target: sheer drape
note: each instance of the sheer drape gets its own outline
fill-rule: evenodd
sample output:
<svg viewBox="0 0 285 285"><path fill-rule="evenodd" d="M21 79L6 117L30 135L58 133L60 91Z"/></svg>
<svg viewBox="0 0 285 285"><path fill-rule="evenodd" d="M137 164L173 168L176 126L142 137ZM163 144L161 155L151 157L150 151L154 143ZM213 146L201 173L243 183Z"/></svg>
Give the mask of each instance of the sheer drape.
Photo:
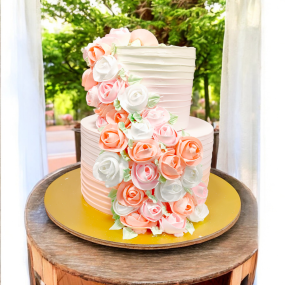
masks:
<svg viewBox="0 0 285 285"><path fill-rule="evenodd" d="M258 187L259 175L259 148L260 126L260 69L261 71L260 56L261 27L260 18L260 0L245 0L241 1L233 0L228 0L226 8L226 26L224 42L223 61L221 94L220 117L220 142L217 168L235 177L247 185L253 192L256 196Z"/></svg>
<svg viewBox="0 0 285 285"><path fill-rule="evenodd" d="M3 284L29 284L26 240L24 224L24 208L27 197L33 187L47 172L47 165L44 112L45 111L43 81L43 67L41 41L40 12L40 0L10 0L1 2L1 27L2 31L1 38L1 93L2 97L1 104L1 122L2 128L1 133L2 143L1 148L2 158L1 165L2 179L1 183L2 205L1 214L2 230L2 238L1 242L2 260L1 280Z"/></svg>

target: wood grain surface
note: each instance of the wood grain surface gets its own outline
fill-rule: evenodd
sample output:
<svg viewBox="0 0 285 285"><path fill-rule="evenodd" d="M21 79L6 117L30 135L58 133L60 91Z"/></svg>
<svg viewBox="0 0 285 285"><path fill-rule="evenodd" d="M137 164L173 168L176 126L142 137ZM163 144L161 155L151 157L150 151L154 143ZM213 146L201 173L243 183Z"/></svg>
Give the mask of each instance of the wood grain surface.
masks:
<svg viewBox="0 0 285 285"><path fill-rule="evenodd" d="M48 217L45 211L43 200L45 191L49 184L58 177L69 171L80 167L80 163L64 168L46 177L36 185L27 202L25 216L25 220L29 246L32 254L34 269L40 276L46 280L46 284L75 284L57 280L66 280L72 278L77 278L80 285L84 279L84 284L95 284L94 282L101 284L193 284L219 277L228 278L230 283L210 283L214 284L239 284L246 274L250 273L249 278L254 279L254 271L256 263L257 241L257 206L255 198L247 187L234 178L213 168L211 172L223 178L237 190L241 198L242 207L240 217L236 224L227 232L221 236L207 242L189 247L173 249L148 251L114 248L95 244L76 237L66 232L54 224ZM41 262L36 261L41 258ZM226 274L232 271L230 275Z"/></svg>

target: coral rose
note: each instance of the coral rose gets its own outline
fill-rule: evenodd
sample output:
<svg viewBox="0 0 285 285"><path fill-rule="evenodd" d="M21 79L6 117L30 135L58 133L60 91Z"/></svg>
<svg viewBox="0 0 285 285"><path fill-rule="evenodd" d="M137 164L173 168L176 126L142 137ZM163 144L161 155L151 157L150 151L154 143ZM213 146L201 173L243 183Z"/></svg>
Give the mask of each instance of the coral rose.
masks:
<svg viewBox="0 0 285 285"><path fill-rule="evenodd" d="M138 208L136 207L140 207L147 198L145 192L139 189L130 181L128 182L123 182L119 184L117 192L117 199L120 204L124 206Z"/></svg>
<svg viewBox="0 0 285 285"><path fill-rule="evenodd" d="M98 96L98 86L94 86L87 92L86 97L86 101L88 105L88 106L92 106L98 108L100 103Z"/></svg>
<svg viewBox="0 0 285 285"><path fill-rule="evenodd" d="M116 109L114 107L113 104L103 104L101 103L98 108L94 112L100 116L101 117L106 118L106 115L111 111Z"/></svg>
<svg viewBox="0 0 285 285"><path fill-rule="evenodd" d="M90 45L89 48L87 55L89 60L90 67L93 68L96 62L104 56L110 55L111 51L111 47L108 44L98 41Z"/></svg>
<svg viewBox="0 0 285 285"><path fill-rule="evenodd" d="M98 85L98 81L97 83L93 78L93 73L91 69L88 69L83 73L82 78L82 85L85 89L85 91L89 91L92 87Z"/></svg>
<svg viewBox="0 0 285 285"><path fill-rule="evenodd" d="M131 174L134 185L140 189L145 190L151 190L155 188L158 183L159 174L157 166L154 163L148 162L140 164L133 163Z"/></svg>
<svg viewBox="0 0 285 285"><path fill-rule="evenodd" d="M177 201L173 202L169 202L172 212L177 214L181 216L182 217L186 217L192 213L194 211L195 207L195 198L191 195L188 192L184 197Z"/></svg>
<svg viewBox="0 0 285 285"><path fill-rule="evenodd" d="M112 80L102 82L99 86L98 89L98 98L102 103L107 104L114 102L120 92L124 92L125 88L129 86L128 85L125 81L116 79L112 79Z"/></svg>
<svg viewBox="0 0 285 285"><path fill-rule="evenodd" d="M161 173L166 179L170 180L174 180L179 178L182 176L185 169L186 165L183 159L174 154L176 152L172 149L170 149L170 150L163 154L161 156L159 160L159 168Z"/></svg>
<svg viewBox="0 0 285 285"><path fill-rule="evenodd" d="M179 237L183 236L184 232L188 232L186 230L186 219L174 213L173 213L167 217L162 217L160 221L160 229L164 231L169 234L174 234L174 236Z"/></svg>
<svg viewBox="0 0 285 285"><path fill-rule="evenodd" d="M153 136L155 140L161 142L167 146L168 147L172 147L176 145L179 139L179 137L175 129L169 124L164 124L164 125L157 127L154 130L154 132Z"/></svg>
<svg viewBox="0 0 285 285"><path fill-rule="evenodd" d="M196 138L188 136L184 137L181 137L176 147L176 155L184 159L185 163L189 166L193 166L197 165L201 162L203 155L203 148L202 144L200 140Z"/></svg>
<svg viewBox="0 0 285 285"><path fill-rule="evenodd" d="M149 139L142 142L134 142L132 148L128 147L128 153L131 159L136 162L138 163L142 163L154 161L156 159L158 159L161 154L161 151L159 146L157 142L151 139Z"/></svg>
<svg viewBox="0 0 285 285"><path fill-rule="evenodd" d="M115 110L117 109L113 109L106 114L106 119L109 124L119 124L117 123L122 122L125 124L125 128L126 127L130 126L130 120L128 118L128 114L125 110L121 109L120 111Z"/></svg>
<svg viewBox="0 0 285 285"><path fill-rule="evenodd" d="M101 149L113 152L119 152L123 150L127 147L128 142L126 137L123 132L119 129L118 125L109 124L105 126L100 135L99 142L99 146Z"/></svg>
<svg viewBox="0 0 285 285"><path fill-rule="evenodd" d="M126 226L130 228L135 232L138 234L142 234L146 233L147 229L151 229L151 228L156 226L157 224L157 222L152 222L144 218L141 214L137 212L133 212L126 216L121 216L120 219L121 223Z"/></svg>
<svg viewBox="0 0 285 285"><path fill-rule="evenodd" d="M151 201L153 200L147 199L140 208L139 212L148 220L152 222L155 222L162 218L163 215L162 210L163 205L161 202L155 203Z"/></svg>

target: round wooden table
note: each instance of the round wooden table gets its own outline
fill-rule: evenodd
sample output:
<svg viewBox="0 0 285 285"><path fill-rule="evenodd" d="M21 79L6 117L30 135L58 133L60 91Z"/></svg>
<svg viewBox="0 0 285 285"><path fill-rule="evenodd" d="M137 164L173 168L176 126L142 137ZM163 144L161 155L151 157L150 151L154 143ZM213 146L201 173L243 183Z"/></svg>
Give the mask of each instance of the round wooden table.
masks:
<svg viewBox="0 0 285 285"><path fill-rule="evenodd" d="M193 284L208 285L212 284L228 285L253 284L257 259L257 205L256 200L249 189L236 179L213 168L211 172L221 177L233 186L239 193L242 204L241 214L239 220L230 230L219 237L201 244L174 249L148 251L138 250L131 250L109 247L92 243L76 237L66 232L54 224L47 216L44 205L44 195L47 188L55 179L67 172L80 167L80 162L59 170L47 176L37 184L28 199L26 207L25 220L27 235L31 284L62 285L128 284Z"/></svg>

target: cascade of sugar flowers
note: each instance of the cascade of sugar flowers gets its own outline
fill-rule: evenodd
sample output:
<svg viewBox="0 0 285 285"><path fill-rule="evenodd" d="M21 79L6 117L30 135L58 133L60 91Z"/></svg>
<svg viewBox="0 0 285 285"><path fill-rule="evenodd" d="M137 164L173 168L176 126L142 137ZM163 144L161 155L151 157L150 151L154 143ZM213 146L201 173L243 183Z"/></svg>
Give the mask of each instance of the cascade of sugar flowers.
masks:
<svg viewBox="0 0 285 285"><path fill-rule="evenodd" d="M138 29L130 33L127 28L112 29L103 39L99 38L82 49L83 57L90 68L85 71L82 78L82 84L87 92L86 99L88 105L95 107L96 119L96 125L100 133L99 145L102 150L95 162L93 169L93 174L96 179L104 182L106 187L110 188L109 196L112 202L112 209L114 224L109 230L123 230L123 239L135 238L139 234L143 234L150 230L154 236L164 233L172 234L179 238L188 232L193 234L194 230L193 222L201 222L208 215L209 211L205 203L208 193L206 185L202 182L203 170L201 163L203 152L203 147L201 142L184 131L180 135L173 126L177 120L178 116L170 113L163 107L158 106L160 99L159 94L149 92L142 82L142 78L129 73L117 59L117 47L124 46L159 46L158 41L152 33L143 29Z"/></svg>

